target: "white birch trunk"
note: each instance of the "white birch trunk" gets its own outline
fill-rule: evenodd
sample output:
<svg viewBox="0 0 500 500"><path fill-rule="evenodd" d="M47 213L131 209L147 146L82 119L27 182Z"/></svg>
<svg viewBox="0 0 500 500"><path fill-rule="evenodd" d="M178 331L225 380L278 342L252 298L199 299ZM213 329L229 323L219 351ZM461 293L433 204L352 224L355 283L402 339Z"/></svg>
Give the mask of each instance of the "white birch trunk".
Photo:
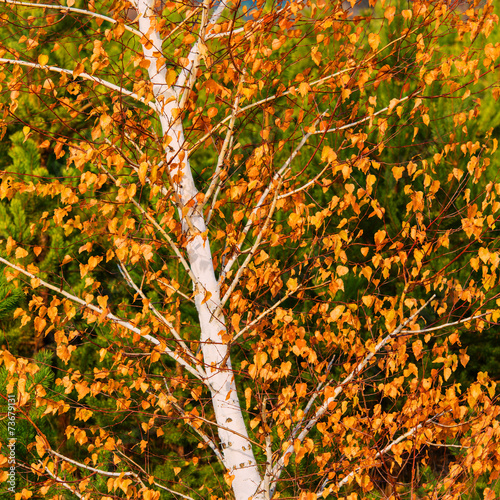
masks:
<svg viewBox="0 0 500 500"><path fill-rule="evenodd" d="M173 90L166 85L166 70L164 66L157 70L157 59L162 52L162 40L154 26L154 15L147 0L139 0L138 5L140 31L148 37L154 45L149 49L143 46L144 56L150 61L149 74L153 87L163 134L172 138L166 150L166 160L178 199L181 222L187 241L186 249L191 270L195 280L195 302L199 318L201 332L200 337L204 362L210 388L215 416L225 465L232 480L232 489L237 500L262 500L266 497L263 492L257 492L261 479L241 410L227 345L221 340L226 331L225 319L219 308L221 303L219 285L215 275L208 237L205 233L206 225L196 197L197 193L189 162L184 150L184 133L181 121L174 118L179 105L179 95L175 94L175 99L166 104L168 98L173 96ZM189 207L187 214L183 207Z"/></svg>

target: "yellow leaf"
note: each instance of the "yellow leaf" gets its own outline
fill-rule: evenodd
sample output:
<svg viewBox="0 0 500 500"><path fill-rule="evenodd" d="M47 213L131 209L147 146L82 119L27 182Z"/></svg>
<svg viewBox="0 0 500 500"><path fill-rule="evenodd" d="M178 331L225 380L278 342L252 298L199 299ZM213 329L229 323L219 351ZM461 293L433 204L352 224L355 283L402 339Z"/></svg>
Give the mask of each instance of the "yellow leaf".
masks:
<svg viewBox="0 0 500 500"><path fill-rule="evenodd" d="M311 57L314 63L319 66L321 62L322 56L321 52L319 52L318 47L319 46L315 46L311 51Z"/></svg>
<svg viewBox="0 0 500 500"><path fill-rule="evenodd" d="M373 304L375 300L375 297L370 295L366 295L362 297L362 300L366 307L371 307Z"/></svg>
<svg viewBox="0 0 500 500"><path fill-rule="evenodd" d="M45 455L46 450L46 446L44 440L39 436L37 436L35 437L36 441L36 449L39 456L42 457Z"/></svg>
<svg viewBox="0 0 500 500"><path fill-rule="evenodd" d="M338 277L346 275L349 271L348 267L339 265L336 270Z"/></svg>
<svg viewBox="0 0 500 500"><path fill-rule="evenodd" d="M184 37L183 42L185 44L192 44L196 39L194 35L190 34L189 34Z"/></svg>
<svg viewBox="0 0 500 500"><path fill-rule="evenodd" d="M377 246L377 247L383 244L386 238L387 233L386 232L385 230L380 230L376 232L374 236L374 240Z"/></svg>
<svg viewBox="0 0 500 500"><path fill-rule="evenodd" d="M20 247L16 249L15 255L16 259L20 259L26 257L28 254L28 252L22 248L21 249Z"/></svg>
<svg viewBox="0 0 500 500"><path fill-rule="evenodd" d="M481 247L478 252L479 258L486 264L488 261L490 257L490 253L489 250L483 247Z"/></svg>
<svg viewBox="0 0 500 500"><path fill-rule="evenodd" d="M301 82L299 86L299 93L304 97L306 96L311 89L310 85L306 82Z"/></svg>
<svg viewBox="0 0 500 500"><path fill-rule="evenodd" d="M392 23L396 10L395 6L391 6L387 8L384 13L384 17L389 20L389 25Z"/></svg>
<svg viewBox="0 0 500 500"><path fill-rule="evenodd" d="M297 290L298 286L298 282L296 278L291 278L287 281L286 285L289 290L293 292L293 291Z"/></svg>
<svg viewBox="0 0 500 500"><path fill-rule="evenodd" d="M489 488L485 488L483 495L484 495L484 500L494 500L496 497L495 491Z"/></svg>
<svg viewBox="0 0 500 500"><path fill-rule="evenodd" d="M405 20L410 20L412 17L412 11L410 10L404 10L403 9L402 14Z"/></svg>
<svg viewBox="0 0 500 500"><path fill-rule="evenodd" d="M38 62L41 66L45 66L47 63L49 59L49 57L45 54L41 54L38 58Z"/></svg>
<svg viewBox="0 0 500 500"><path fill-rule="evenodd" d="M73 78L75 78L80 74L84 72L84 66L82 63L78 63L73 71Z"/></svg>
<svg viewBox="0 0 500 500"><path fill-rule="evenodd" d="M401 177L402 179L403 172L405 171L405 167L393 167L392 170L393 175L395 180L398 181Z"/></svg>
<svg viewBox="0 0 500 500"><path fill-rule="evenodd" d="M280 40L275 38L272 42L272 50L275 51L279 49L281 47L282 43Z"/></svg>
<svg viewBox="0 0 500 500"><path fill-rule="evenodd" d="M211 292L207 291L203 300L201 303L202 304L204 304L211 298L212 294Z"/></svg>
<svg viewBox="0 0 500 500"><path fill-rule="evenodd" d="M134 184L129 185L129 186L126 191L129 198L133 198L135 196L137 189L136 184L132 183Z"/></svg>
<svg viewBox="0 0 500 500"><path fill-rule="evenodd" d="M424 123L424 124L428 126L430 122L430 119L428 114L424 114L423 116L422 114L422 119Z"/></svg>
<svg viewBox="0 0 500 500"><path fill-rule="evenodd" d="M146 162L142 162L139 167L138 172L139 179L142 186L143 185L144 187L146 180L146 176L148 169L148 165Z"/></svg>
<svg viewBox="0 0 500 500"><path fill-rule="evenodd" d="M172 69L169 69L166 76L166 81L167 85L171 86L176 80L177 76L176 72Z"/></svg>
<svg viewBox="0 0 500 500"><path fill-rule="evenodd" d="M67 254L64 258L61 264L62 265L66 264L72 261L73 259L72 257Z"/></svg>
<svg viewBox="0 0 500 500"><path fill-rule="evenodd" d="M380 43L380 37L378 34L370 33L368 36L368 42L373 51L375 51L378 47Z"/></svg>

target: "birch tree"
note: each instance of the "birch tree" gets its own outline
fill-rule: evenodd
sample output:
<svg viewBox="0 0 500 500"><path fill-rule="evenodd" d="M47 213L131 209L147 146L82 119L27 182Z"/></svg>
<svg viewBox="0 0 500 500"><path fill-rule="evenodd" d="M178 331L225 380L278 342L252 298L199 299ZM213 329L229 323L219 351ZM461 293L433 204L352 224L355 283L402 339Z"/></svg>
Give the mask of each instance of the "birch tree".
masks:
<svg viewBox="0 0 500 500"><path fill-rule="evenodd" d="M498 412L495 383L483 372L466 388L456 382L455 372L469 360L458 333L464 329L484 330L498 323L498 241L495 234L500 186L495 179L496 131L480 128L482 101L499 98L494 75L500 50L492 1L461 12L444 2L416 1L409 5L381 1L370 14L355 17L340 2L304 1L243 6L237 2L96 2L38 3L3 0L2 23L10 34L1 41L3 134L19 122L25 135L81 173L76 179L61 172L43 179L4 172L0 192L5 202L25 193L58 199L58 207L39 215L41 231L60 225L67 236L81 233L79 251L65 255L58 270L42 273L35 263L42 247L26 245L13 234L1 243L5 277L26 293L29 306L14 313L22 325L55 340L46 344L57 356L56 391L33 381L41 362L15 356L3 345L6 394L16 394L15 412L36 430L23 470L27 477L18 498L29 498L28 492L84 498L227 498L246 499L354 497L378 491L458 498L485 474L495 480L500 469ZM179 420L199 441L199 447L163 468L172 469L175 479L156 477L151 463L162 462L160 441ZM41 418L68 415L64 438L78 446L78 452L64 453L64 444L46 436L30 413L32 405L43 410ZM222 473L216 487L190 482L188 466L206 462ZM22 119L28 96L60 125L54 132L34 117ZM97 365L83 373L72 365L83 345L93 345ZM433 446L449 454L449 466L423 474ZM141 439L133 443L118 431L117 418L126 426L140 419ZM79 270L82 287L76 292L65 285L64 266ZM118 280L131 297L120 302L106 286L106 275ZM108 426L99 425L99 400L113 400ZM57 24L70 19L75 31L58 38ZM64 67L52 62L64 52L73 55ZM485 499L496 495L491 485L484 490ZM396 479L409 466L410 480Z"/></svg>

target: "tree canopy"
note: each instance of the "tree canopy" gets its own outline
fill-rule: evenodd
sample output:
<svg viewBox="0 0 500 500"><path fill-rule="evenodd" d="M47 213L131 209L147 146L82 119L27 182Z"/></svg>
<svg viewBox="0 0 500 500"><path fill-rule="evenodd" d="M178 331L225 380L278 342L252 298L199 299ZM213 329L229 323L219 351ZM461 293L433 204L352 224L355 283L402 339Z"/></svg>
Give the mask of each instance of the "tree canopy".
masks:
<svg viewBox="0 0 500 500"><path fill-rule="evenodd" d="M493 2L370 1L370 9L355 12L341 1L240 2L69 1L65 4L2 0L0 33L1 151L0 259L5 277L0 282L2 441L0 478L16 498L234 498L238 500L346 498L495 498L499 491L500 435L496 363L482 360L478 345L494 345L500 313L498 220L500 187L497 177L500 34Z"/></svg>

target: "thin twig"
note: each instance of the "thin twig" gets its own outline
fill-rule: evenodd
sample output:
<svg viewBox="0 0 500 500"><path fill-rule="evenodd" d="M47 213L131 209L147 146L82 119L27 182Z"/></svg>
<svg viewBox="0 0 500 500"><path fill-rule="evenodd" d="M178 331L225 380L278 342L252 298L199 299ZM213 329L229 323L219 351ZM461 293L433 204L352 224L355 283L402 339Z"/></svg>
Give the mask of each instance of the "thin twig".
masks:
<svg viewBox="0 0 500 500"><path fill-rule="evenodd" d="M196 284L196 279L193 274L188 263L173 240L151 215L143 208L141 204L137 202L133 197L129 200L138 208L142 215L144 215L159 232L168 243L178 258L191 279ZM120 185L117 180L106 168L101 165L101 167L106 173L115 183L116 185Z"/></svg>
<svg viewBox="0 0 500 500"><path fill-rule="evenodd" d="M438 418L447 412L445 411L434 416L428 420L417 425L404 434L400 436L375 454L374 458L375 460L386 454L388 452L396 445L401 442L415 434L419 430L425 426L426 424L431 423L437 418ZM336 488L339 489L343 486L357 473L362 469L362 467L358 467L345 476L337 485ZM319 498L330 481L327 475L317 494Z"/></svg>
<svg viewBox="0 0 500 500"><path fill-rule="evenodd" d="M297 156L301 149L306 143L308 139L312 134L308 131L302 138L300 142L289 157L275 174L266 189L265 189L250 215L245 226L241 232L239 239L232 253L222 271L219 280L220 284L224 280L226 275L229 271L241 252L241 248L246 237L253 224L255 216L263 204L271 190L274 183L278 181L283 183L283 178L295 157Z"/></svg>
<svg viewBox="0 0 500 500"><path fill-rule="evenodd" d="M319 134L323 134L330 133L343 130L354 127L360 124L370 120L374 117L381 114L386 111L391 107L387 106L387 107L383 108L372 114L354 122L338 127L337 127L324 131L319 130L312 133L316 135ZM408 95L398 100L398 104L420 93L420 90L416 92Z"/></svg>
<svg viewBox="0 0 500 500"><path fill-rule="evenodd" d="M185 410L176 403L165 378L164 379L164 383L168 393L172 397L169 403L173 405L187 424L198 434L201 438L212 450L216 456L222 466L225 467L224 463L224 459L222 454L217 446L213 440L209 438L206 434L196 427L191 421L194 417L190 417L186 414Z"/></svg>
<svg viewBox="0 0 500 500"><path fill-rule="evenodd" d="M296 189L290 192L286 193L283 194L278 197L278 200L280 200L298 193L302 191L308 187L316 182L330 166L329 164L322 169L320 173L308 182L299 188Z"/></svg>
<svg viewBox="0 0 500 500"><path fill-rule="evenodd" d="M236 334L233 338L231 342L235 342L237 339L268 314L276 308L283 302L289 298L293 294L300 290L299 286L295 291L291 292L287 292L284 297L280 299L274 304L269 308L262 312L258 317L253 320Z"/></svg>
<svg viewBox="0 0 500 500"><path fill-rule="evenodd" d="M135 473L131 471L113 472L107 471L93 467L87 465L65 456L51 449L48 452L53 455L58 457L63 460L76 466L107 477L133 477L140 482L143 487L146 487L144 483L139 476ZM154 481L153 482L154 485L182 498L188 500L192 500L192 497L187 496L166 487ZM136 466L135 462L131 461Z"/></svg>

